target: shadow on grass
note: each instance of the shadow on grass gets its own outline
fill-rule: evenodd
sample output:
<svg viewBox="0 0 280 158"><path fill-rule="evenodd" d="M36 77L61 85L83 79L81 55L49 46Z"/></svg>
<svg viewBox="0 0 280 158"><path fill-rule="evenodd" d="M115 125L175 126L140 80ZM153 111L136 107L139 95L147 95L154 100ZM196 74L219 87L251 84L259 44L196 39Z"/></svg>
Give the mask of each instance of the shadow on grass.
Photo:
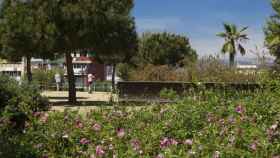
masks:
<svg viewBox="0 0 280 158"><path fill-rule="evenodd" d="M48 97L48 99L62 100L67 100L69 98L67 97ZM85 97L77 97L77 99L88 99Z"/></svg>
<svg viewBox="0 0 280 158"><path fill-rule="evenodd" d="M67 101L50 102L51 106L60 106L75 107L79 106L80 107L91 107L89 106L98 107L107 107L120 106L124 107L139 106L139 107L144 106L148 106L157 104L160 105L161 105L173 103L175 102L166 101L162 101L140 100L122 100L118 102L94 101L78 101L74 104Z"/></svg>
<svg viewBox="0 0 280 158"><path fill-rule="evenodd" d="M70 103L67 101L58 101L56 102L50 102L51 106L70 106L68 107L74 106L72 107L77 106L81 106L79 107L88 106L112 106L115 104L111 102L99 101L77 101L77 102L73 104L74 103Z"/></svg>

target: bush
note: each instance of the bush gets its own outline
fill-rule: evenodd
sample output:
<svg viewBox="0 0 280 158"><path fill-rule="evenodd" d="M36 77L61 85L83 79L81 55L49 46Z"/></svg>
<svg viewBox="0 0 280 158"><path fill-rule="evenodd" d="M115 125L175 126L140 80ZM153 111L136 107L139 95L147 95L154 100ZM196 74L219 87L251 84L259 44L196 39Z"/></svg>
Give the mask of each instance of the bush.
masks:
<svg viewBox="0 0 280 158"><path fill-rule="evenodd" d="M164 89L160 91L160 98L173 100L177 98L178 96L177 92L171 89L168 89L164 88Z"/></svg>
<svg viewBox="0 0 280 158"><path fill-rule="evenodd" d="M253 82L257 82L262 81L263 77L268 70L268 69L252 71L250 72L242 71L235 68L232 68L222 62L218 56L211 56L207 57L204 57L198 60L196 63L188 64L184 67L173 67L165 65L158 66L147 64L149 65L139 66L138 68L130 70L128 74L128 80L137 81L173 81L196 82Z"/></svg>
<svg viewBox="0 0 280 158"><path fill-rule="evenodd" d="M47 110L48 106L48 102L47 99L42 97L39 92L37 87L33 85L29 85L25 83L19 86L18 82L6 76L0 76L0 136L0 157L17 157L11 154L19 153L19 157L26 157L22 155L31 155L26 151L25 146L21 146L20 141L20 136L24 131L26 124L26 122L32 118L33 113L44 110Z"/></svg>
<svg viewBox="0 0 280 158"><path fill-rule="evenodd" d="M33 82L40 85L41 87L42 88L48 90L46 89L54 88L55 86L55 78L54 78L56 73L59 73L63 80L64 73L62 69L59 69L45 70L38 69L33 71Z"/></svg>

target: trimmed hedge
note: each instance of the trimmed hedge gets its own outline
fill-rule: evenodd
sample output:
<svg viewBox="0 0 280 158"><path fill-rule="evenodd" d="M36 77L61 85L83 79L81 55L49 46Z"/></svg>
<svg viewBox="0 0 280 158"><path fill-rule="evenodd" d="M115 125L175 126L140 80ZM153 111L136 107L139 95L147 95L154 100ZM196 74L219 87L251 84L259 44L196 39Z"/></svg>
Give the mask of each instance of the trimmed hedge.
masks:
<svg viewBox="0 0 280 158"><path fill-rule="evenodd" d="M160 92L165 89L169 89L174 91L179 95L189 91L213 90L228 91L252 91L257 90L262 88L262 85L257 83L224 83L206 82L202 83L184 82L168 82L146 81L126 81L124 82L118 82L118 85L117 85L120 97L138 97L136 98L143 97L158 97L160 96Z"/></svg>

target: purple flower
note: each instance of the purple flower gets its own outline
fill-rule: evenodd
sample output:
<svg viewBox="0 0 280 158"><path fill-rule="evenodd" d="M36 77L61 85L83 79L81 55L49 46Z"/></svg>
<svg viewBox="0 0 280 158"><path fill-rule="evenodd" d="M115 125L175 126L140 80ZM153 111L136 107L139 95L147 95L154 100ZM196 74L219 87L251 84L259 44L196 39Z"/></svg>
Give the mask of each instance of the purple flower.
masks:
<svg viewBox="0 0 280 158"><path fill-rule="evenodd" d="M101 148L103 147L99 145L97 146L96 147L96 155L99 157L103 157L105 155L105 151Z"/></svg>
<svg viewBox="0 0 280 158"><path fill-rule="evenodd" d="M99 132L101 129L101 125L96 123L92 126L92 129L97 132Z"/></svg>
<svg viewBox="0 0 280 158"><path fill-rule="evenodd" d="M85 138L83 138L80 140L80 144L85 145L89 144L90 142L91 141Z"/></svg>
<svg viewBox="0 0 280 158"><path fill-rule="evenodd" d="M132 139L134 140L131 140L131 145L133 149L133 150L138 151L140 150L140 141L136 139Z"/></svg>
<svg viewBox="0 0 280 158"><path fill-rule="evenodd" d="M235 110L237 113L242 114L244 111L244 107L243 109L242 105L238 105Z"/></svg>
<svg viewBox="0 0 280 158"><path fill-rule="evenodd" d="M186 139L184 142L185 145L192 146L193 142L192 139Z"/></svg>
<svg viewBox="0 0 280 158"><path fill-rule="evenodd" d="M117 131L117 135L119 138L123 138L125 135L125 130L122 128L118 128Z"/></svg>

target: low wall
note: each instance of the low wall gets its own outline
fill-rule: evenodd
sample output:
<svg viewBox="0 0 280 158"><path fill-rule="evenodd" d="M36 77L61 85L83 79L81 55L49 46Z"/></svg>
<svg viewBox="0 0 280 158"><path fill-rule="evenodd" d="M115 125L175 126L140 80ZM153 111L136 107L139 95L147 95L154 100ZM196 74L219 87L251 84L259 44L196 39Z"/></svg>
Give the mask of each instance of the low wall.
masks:
<svg viewBox="0 0 280 158"><path fill-rule="evenodd" d="M160 93L161 90L166 89L171 89L175 91L180 95L184 92L191 90L195 90L194 91L203 89L208 90L235 90L239 91L243 90L248 91L253 91L261 88L261 85L254 83L209 83L211 82L205 83L201 83L179 82L163 82L131 81L126 81L124 82L118 82L117 87L119 92L119 96L122 98L131 97L159 97Z"/></svg>

